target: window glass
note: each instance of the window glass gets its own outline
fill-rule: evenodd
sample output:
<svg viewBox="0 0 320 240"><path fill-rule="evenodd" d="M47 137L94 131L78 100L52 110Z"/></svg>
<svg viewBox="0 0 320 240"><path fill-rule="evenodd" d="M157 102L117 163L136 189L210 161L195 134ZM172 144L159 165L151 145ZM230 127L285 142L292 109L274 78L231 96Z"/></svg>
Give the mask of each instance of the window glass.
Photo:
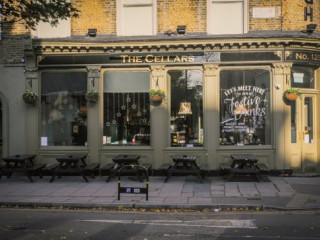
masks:
<svg viewBox="0 0 320 240"><path fill-rule="evenodd" d="M271 144L271 125L270 104L270 75L269 70L257 69L255 70L223 70L220 74L220 145L236 145L240 146L247 145L266 145Z"/></svg>
<svg viewBox="0 0 320 240"><path fill-rule="evenodd" d="M87 110L85 96L87 88L87 73L83 72L43 72L41 80L41 146L71 146L76 145L83 146L87 145Z"/></svg>
<svg viewBox="0 0 320 240"><path fill-rule="evenodd" d="M116 146L123 145L133 146L150 145L150 102L149 98L150 82L150 73L145 71L120 71L116 72L109 71L104 73L104 116L103 145L112 145Z"/></svg>
<svg viewBox="0 0 320 240"><path fill-rule="evenodd" d="M246 1L242 0L231 0L233 1L227 0L222 1L220 0L213 0L209 1L208 8L208 34L241 34L245 32L246 7Z"/></svg>
<svg viewBox="0 0 320 240"><path fill-rule="evenodd" d="M157 5L155 0L119 0L120 2L117 19L118 23L118 35L128 36L139 35L152 35L156 32L154 31L155 27L155 9L154 9Z"/></svg>
<svg viewBox="0 0 320 240"><path fill-rule="evenodd" d="M291 107L291 143L296 143L297 141L297 127L296 110L296 101L290 101Z"/></svg>
<svg viewBox="0 0 320 240"><path fill-rule="evenodd" d="M202 91L203 83L202 71L198 70L173 70L168 72L169 79L171 86L171 114L170 119L171 141L171 146L175 147L178 146L188 147L201 146L203 145L203 89Z"/></svg>
<svg viewBox="0 0 320 240"><path fill-rule="evenodd" d="M304 134L304 142L307 143L313 143L313 102L311 97L306 97L304 101L304 115L305 119Z"/></svg>
<svg viewBox="0 0 320 240"><path fill-rule="evenodd" d="M311 67L301 66L294 66L292 67L291 76L291 85L292 87L301 88L313 88L315 87L314 82L315 84L315 69Z"/></svg>

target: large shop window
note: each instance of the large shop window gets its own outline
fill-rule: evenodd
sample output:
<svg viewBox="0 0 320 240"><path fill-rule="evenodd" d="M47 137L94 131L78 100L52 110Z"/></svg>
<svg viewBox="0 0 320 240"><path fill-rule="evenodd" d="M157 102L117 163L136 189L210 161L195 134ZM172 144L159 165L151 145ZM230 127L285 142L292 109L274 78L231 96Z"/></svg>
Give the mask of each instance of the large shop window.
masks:
<svg viewBox="0 0 320 240"><path fill-rule="evenodd" d="M315 86L315 68L304 66L293 66L291 72L291 86L297 88L314 88Z"/></svg>
<svg viewBox="0 0 320 240"><path fill-rule="evenodd" d="M195 147L204 145L203 144L203 80L202 71L198 70L172 70L168 72L169 81L171 84L171 115L170 119L171 139L171 147Z"/></svg>
<svg viewBox="0 0 320 240"><path fill-rule="evenodd" d="M103 145L112 145L117 146L121 145L136 146L150 145L150 102L149 98L150 82L150 73L146 71L108 71L104 73L104 116Z"/></svg>
<svg viewBox="0 0 320 240"><path fill-rule="evenodd" d="M270 96L270 74L268 70L259 69L251 70L223 70L220 74L220 145L235 145L239 146L248 145L271 145L271 131Z"/></svg>
<svg viewBox="0 0 320 240"><path fill-rule="evenodd" d="M83 72L43 72L41 79L41 146L75 146L73 145L83 146L87 145L87 110L85 96L87 88L87 73Z"/></svg>

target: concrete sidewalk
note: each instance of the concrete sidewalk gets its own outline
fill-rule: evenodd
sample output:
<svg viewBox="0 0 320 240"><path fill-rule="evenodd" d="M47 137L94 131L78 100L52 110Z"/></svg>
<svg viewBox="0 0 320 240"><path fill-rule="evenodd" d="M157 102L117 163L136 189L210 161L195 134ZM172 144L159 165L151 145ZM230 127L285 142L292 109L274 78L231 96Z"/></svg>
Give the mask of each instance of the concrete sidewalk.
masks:
<svg viewBox="0 0 320 240"><path fill-rule="evenodd" d="M149 192L149 199L147 202L144 194L121 194L121 200L117 200L117 192L118 188L117 181L114 179L107 183L103 177L89 178L89 183L84 182L81 176L63 177L60 179L56 179L53 183L49 183L50 177L45 177L42 179L34 177L35 182L30 183L26 176L17 176L13 175L10 179L3 177L0 182L0 205L36 206L55 207L59 206L92 208L103 207L110 208L125 207L158 208L174 208L201 209L208 208L212 210L218 209L237 208L245 208L291 210L320 209L320 177L269 177L270 182L225 182L222 177L207 177L202 184L193 176L183 177L171 177L167 183L163 183L165 177L157 176L150 177ZM145 184L134 181L129 178L122 177L122 186L133 187L144 187Z"/></svg>

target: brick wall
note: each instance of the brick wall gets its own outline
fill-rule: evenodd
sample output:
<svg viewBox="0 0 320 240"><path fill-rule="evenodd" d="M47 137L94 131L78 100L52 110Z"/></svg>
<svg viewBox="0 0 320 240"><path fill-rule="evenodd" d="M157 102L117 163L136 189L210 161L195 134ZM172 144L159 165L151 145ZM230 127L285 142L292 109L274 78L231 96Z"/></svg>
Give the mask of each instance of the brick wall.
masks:
<svg viewBox="0 0 320 240"><path fill-rule="evenodd" d="M2 40L0 40L0 63L3 64L10 64L21 63L21 59L23 59L24 55L24 47L29 38L28 39L30 32L22 23L16 23L12 25L7 24L7 25L2 26Z"/></svg>
<svg viewBox="0 0 320 240"><path fill-rule="evenodd" d="M175 31L178 25L187 25L187 32L206 32L206 15L207 17L206 8L206 0L158 0L158 32L165 32L168 30Z"/></svg>
<svg viewBox="0 0 320 240"><path fill-rule="evenodd" d="M283 17L283 30L303 30L305 29L307 24L313 23L318 24L318 26L317 30L319 33L320 17L320 1L318 0L314 0L312 4L306 4L304 0L283 0L283 9L282 13ZM313 20L311 23L310 18L308 18L308 21L304 21L304 7L308 6L306 7L312 7L313 9Z"/></svg>
<svg viewBox="0 0 320 240"><path fill-rule="evenodd" d="M81 11L78 18L74 18L71 23L72 25L72 35L85 35L88 31L89 28L93 28L97 29L97 34L107 35L112 34L116 34L116 0L74 0L73 2L75 7Z"/></svg>
<svg viewBox="0 0 320 240"><path fill-rule="evenodd" d="M249 5L249 31L266 30L281 30L281 0L250 0ZM271 8L269 7L274 8L275 12L275 17L269 18L254 18L253 16L253 12L254 8Z"/></svg>

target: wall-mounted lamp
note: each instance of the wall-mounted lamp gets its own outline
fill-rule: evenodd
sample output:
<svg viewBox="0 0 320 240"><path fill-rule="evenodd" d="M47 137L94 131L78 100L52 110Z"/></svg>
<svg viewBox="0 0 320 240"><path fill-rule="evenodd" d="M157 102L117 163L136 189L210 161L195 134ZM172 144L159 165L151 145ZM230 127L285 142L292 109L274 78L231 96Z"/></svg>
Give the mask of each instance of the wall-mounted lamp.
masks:
<svg viewBox="0 0 320 240"><path fill-rule="evenodd" d="M97 29L88 29L88 36L92 37L96 37L97 33Z"/></svg>
<svg viewBox="0 0 320 240"><path fill-rule="evenodd" d="M317 24L309 24L305 27L307 27L305 31L304 29L302 32L308 34L309 35L313 34L313 33L315 30L317 26Z"/></svg>
<svg viewBox="0 0 320 240"><path fill-rule="evenodd" d="M180 34L185 34L186 32L186 25L179 25L177 28L177 33Z"/></svg>

